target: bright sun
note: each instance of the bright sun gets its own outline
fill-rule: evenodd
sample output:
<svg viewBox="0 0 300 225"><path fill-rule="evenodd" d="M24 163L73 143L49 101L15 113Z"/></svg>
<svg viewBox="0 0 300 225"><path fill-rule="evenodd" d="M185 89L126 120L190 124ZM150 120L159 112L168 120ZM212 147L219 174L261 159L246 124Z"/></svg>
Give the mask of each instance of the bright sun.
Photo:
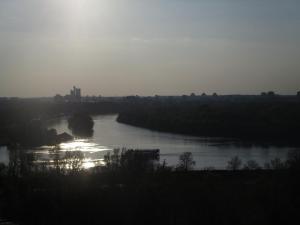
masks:
<svg viewBox="0 0 300 225"><path fill-rule="evenodd" d="M67 27L67 30L71 31L80 32L84 31L90 27L93 27L93 24L103 23L107 20L105 18L109 15L110 7L109 0L61 0L56 4L59 4L63 11L63 13Z"/></svg>

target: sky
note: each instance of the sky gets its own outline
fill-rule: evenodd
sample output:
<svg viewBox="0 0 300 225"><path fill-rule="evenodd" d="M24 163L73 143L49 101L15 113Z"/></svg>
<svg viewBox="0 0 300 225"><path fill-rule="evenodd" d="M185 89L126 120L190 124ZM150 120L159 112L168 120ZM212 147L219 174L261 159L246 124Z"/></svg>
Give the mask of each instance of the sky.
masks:
<svg viewBox="0 0 300 225"><path fill-rule="evenodd" d="M133 0L0 0L0 96L36 97L41 96L53 96L57 93L67 94L73 85L80 87L84 95L121 96L126 95L176 95L205 92L209 94L215 92L222 94L253 94L271 90L284 94L295 94L300 88L300 0L294 0Z"/></svg>

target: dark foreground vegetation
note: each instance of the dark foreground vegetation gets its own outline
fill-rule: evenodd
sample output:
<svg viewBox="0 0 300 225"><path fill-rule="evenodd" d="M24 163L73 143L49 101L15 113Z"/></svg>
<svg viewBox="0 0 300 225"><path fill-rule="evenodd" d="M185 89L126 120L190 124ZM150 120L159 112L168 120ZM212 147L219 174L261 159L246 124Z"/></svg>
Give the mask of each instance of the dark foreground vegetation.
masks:
<svg viewBox="0 0 300 225"><path fill-rule="evenodd" d="M275 98L259 99L260 98L249 99L246 101L217 100L199 101L195 100L179 101L170 100L166 101L149 101L145 102L137 101L131 104L126 108L121 111L117 120L120 122L161 131L163 131L209 137L224 137L239 138L244 140L257 141L263 141L274 144L275 143L298 144L298 136L300 128L300 101L288 101L282 98Z"/></svg>
<svg viewBox="0 0 300 225"><path fill-rule="evenodd" d="M178 169L172 170L164 164L156 166L156 154L151 154L147 157L132 150L127 150L121 153L117 151L105 157L106 166L83 171L80 166L82 157L79 153L71 153L61 159L53 152L54 165L50 167L40 164L33 164L27 157L21 156L24 152L13 149L11 161L8 167L2 165L0 171L0 217L8 218L20 224L47 224L51 225L58 224L160 224L168 225L203 224L217 225L288 224L297 224L300 218L300 166L300 153L291 154L287 162L271 163L272 167L266 171L258 168L238 170L238 160L234 159L228 164L231 170L225 171L191 171L183 165L193 165L190 154L180 158Z"/></svg>

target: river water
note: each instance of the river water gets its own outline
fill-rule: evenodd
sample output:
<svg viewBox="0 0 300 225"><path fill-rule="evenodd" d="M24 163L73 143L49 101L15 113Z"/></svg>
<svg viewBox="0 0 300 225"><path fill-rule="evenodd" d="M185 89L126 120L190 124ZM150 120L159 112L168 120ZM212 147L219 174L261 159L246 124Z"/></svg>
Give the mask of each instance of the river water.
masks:
<svg viewBox="0 0 300 225"><path fill-rule="evenodd" d="M245 145L238 144L236 141L231 140L211 138L209 139L205 138L182 135L153 131L116 122L117 115L100 115L94 117L94 133L92 137L86 138L81 138L77 137L74 141L60 144L60 150L62 154L67 151L83 151L85 158L83 167L88 168L102 164L104 155L115 148L153 149L160 149L161 156L160 161L166 160L168 166L176 166L180 154L184 152L191 152L196 163L195 168L200 169L209 167L213 167L217 169L222 169L226 168L227 162L234 156L239 156L243 162L250 160L255 160L261 165L277 157L284 160L290 148L285 147ZM72 133L68 128L67 119L63 118L51 122L48 128L55 128L60 133L65 132ZM49 149L52 147L43 146L29 151L34 153L39 161L49 160ZM9 159L7 149L3 146L0 150L0 162L7 163Z"/></svg>

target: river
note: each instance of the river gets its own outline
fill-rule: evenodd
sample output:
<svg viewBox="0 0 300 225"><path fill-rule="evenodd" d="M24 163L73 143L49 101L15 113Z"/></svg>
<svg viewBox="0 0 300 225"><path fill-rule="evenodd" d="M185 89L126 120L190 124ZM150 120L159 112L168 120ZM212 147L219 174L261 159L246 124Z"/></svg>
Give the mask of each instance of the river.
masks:
<svg viewBox="0 0 300 225"><path fill-rule="evenodd" d="M85 154L84 167L87 168L102 164L104 155L115 148L153 149L160 149L161 156L160 161L166 160L168 166L176 166L180 154L184 152L191 152L196 163L194 168L199 169L210 167L218 169L222 169L226 168L227 163L233 156L237 156L244 162L251 160L255 160L262 166L267 162L277 157L284 160L288 152L291 148L284 147L248 145L242 145L233 140L212 138L206 138L160 132L150 130L136 127L116 122L117 115L101 115L93 117L95 124L93 137L87 138L76 138L74 141L60 144L60 150L62 154L67 151L81 151ZM48 128L55 128L59 133L66 132L71 133L68 127L67 119L63 118L51 122ZM43 146L29 151L34 153L39 161L49 160L49 147ZM3 146L0 150L0 162L8 163L9 158L7 149Z"/></svg>

